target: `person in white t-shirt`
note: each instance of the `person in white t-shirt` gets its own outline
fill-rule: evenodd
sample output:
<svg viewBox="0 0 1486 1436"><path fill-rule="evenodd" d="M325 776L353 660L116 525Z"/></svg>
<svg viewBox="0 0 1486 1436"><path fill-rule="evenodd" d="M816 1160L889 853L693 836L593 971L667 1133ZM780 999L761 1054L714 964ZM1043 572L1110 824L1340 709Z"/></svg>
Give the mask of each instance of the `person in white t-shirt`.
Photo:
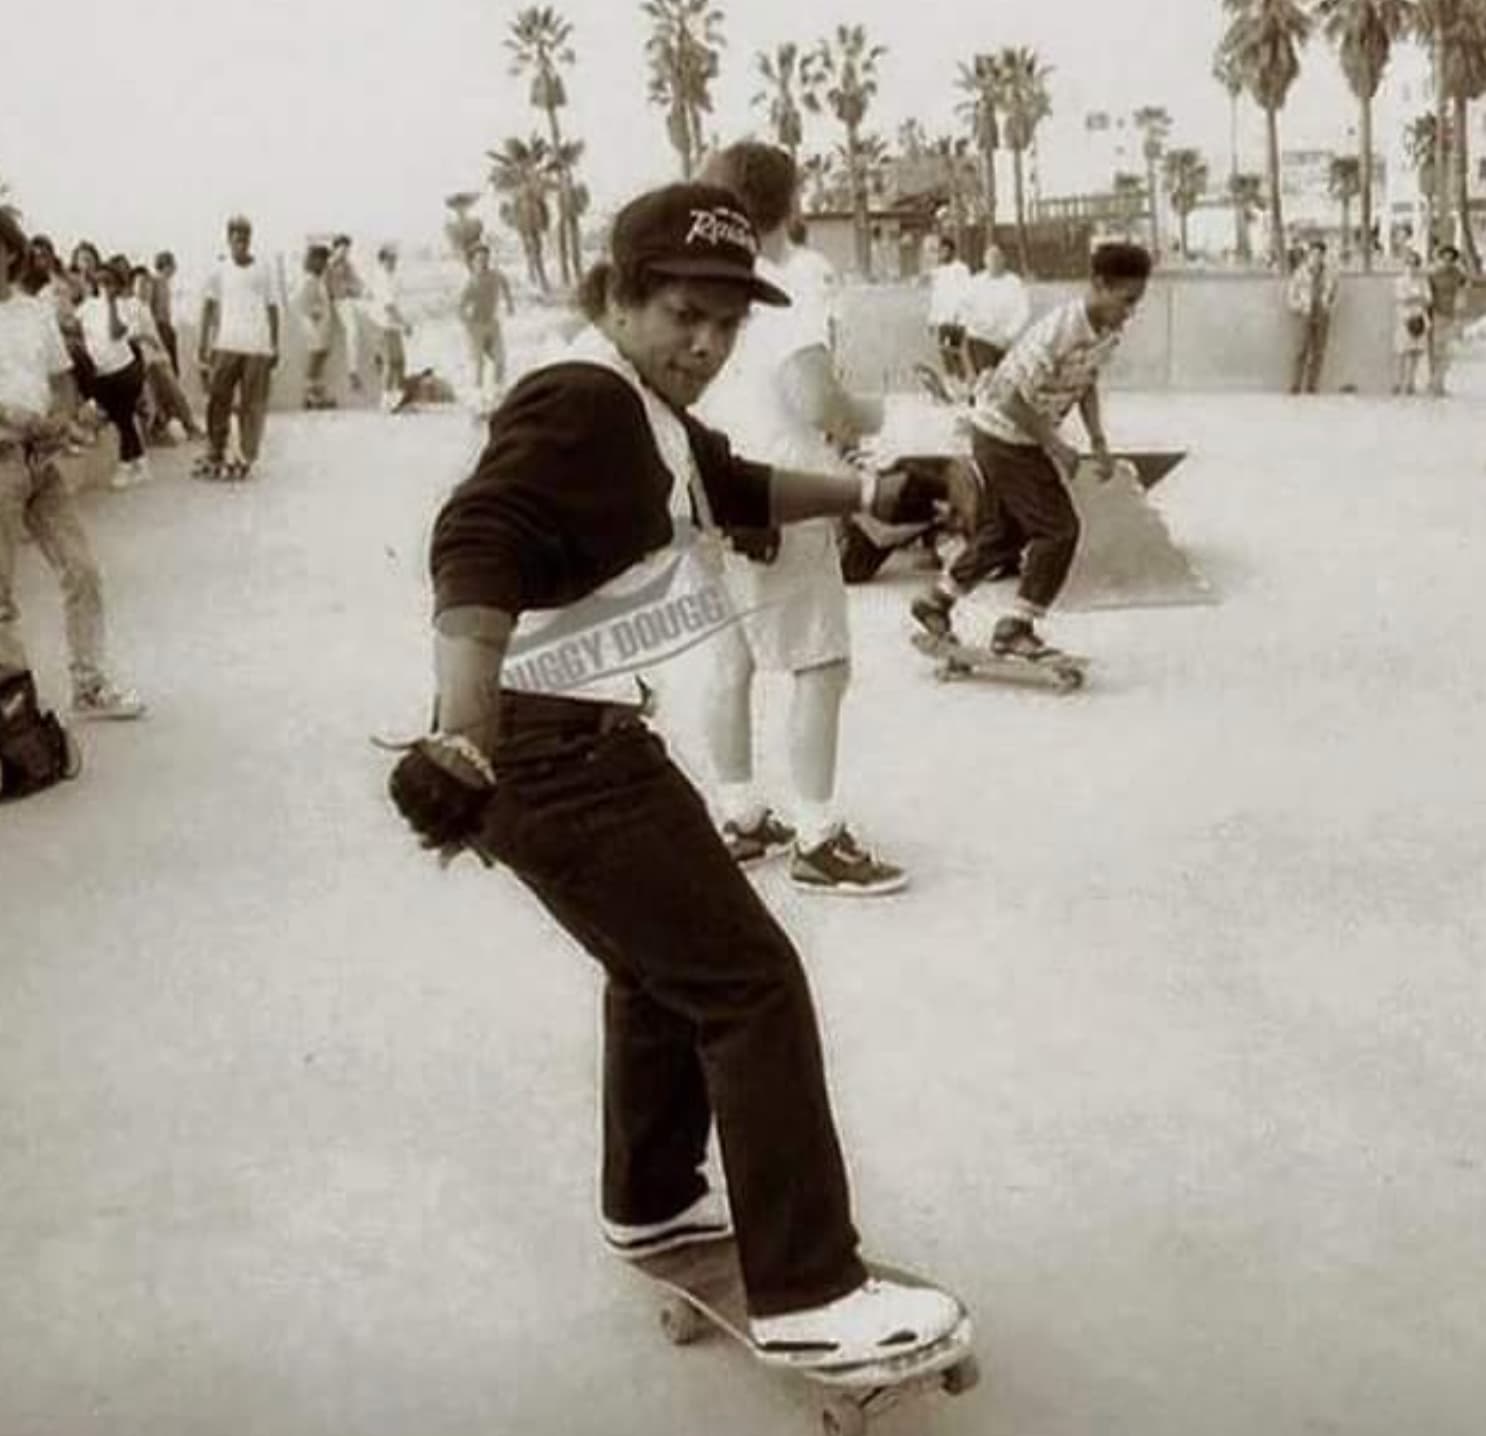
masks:
<svg viewBox="0 0 1486 1436"><path fill-rule="evenodd" d="M96 271L96 291L78 306L77 312L86 351L93 367L93 396L119 435L121 466L110 481L115 488L126 488L150 477L137 415L146 373L140 355L128 289L128 275L112 263L103 265Z"/></svg>
<svg viewBox="0 0 1486 1436"><path fill-rule="evenodd" d="M783 266L791 292L805 292L815 295L825 307L827 313L831 351L835 352L839 318L840 278L833 264L825 255L808 244L808 228L804 219L797 217L790 222L788 231L789 247Z"/></svg>
<svg viewBox="0 0 1486 1436"><path fill-rule="evenodd" d="M0 208L0 672L29 671L28 657L20 636L14 583L22 538L28 532L61 581L75 716L91 718L138 718L145 710L137 695L116 687L106 674L104 610L101 579L77 509L55 459L72 435L71 363L50 303L23 293L15 282L25 265L29 245L15 218Z"/></svg>
<svg viewBox="0 0 1486 1436"><path fill-rule="evenodd" d="M1031 306L1026 286L1019 275L1007 269L1004 255L997 245L991 244L986 248L984 269L971 277L965 289L962 309L965 331L965 351L971 380L999 364L1030 320Z"/></svg>
<svg viewBox="0 0 1486 1436"><path fill-rule="evenodd" d="M199 362L208 373L207 433L209 450L193 470L193 476L208 479L247 479L261 448L272 374L279 357L280 307L271 270L251 255L252 227L248 219L236 215L227 222L228 258L220 263L208 281L204 297L199 344ZM238 410L241 463L226 463L226 449L234 403Z"/></svg>
<svg viewBox="0 0 1486 1436"><path fill-rule="evenodd" d="M413 331L404 311L401 285L397 276L398 254L395 246L389 243L378 248L377 269L370 281L369 315L381 334L381 361L383 385L382 406L387 412L401 408L407 373L407 362L404 338Z"/></svg>
<svg viewBox="0 0 1486 1436"><path fill-rule="evenodd" d="M938 240L939 263L929 272L928 281L930 286L928 324L946 374L952 378L962 378L965 372L963 345L965 335L962 310L965 291L971 272L958 256L954 240L946 236Z"/></svg>
<svg viewBox="0 0 1486 1436"><path fill-rule="evenodd" d="M707 737L719 783L723 838L737 861L747 864L793 844L790 879L802 891L863 895L897 891L907 884L902 869L878 859L860 843L839 815L835 793L841 707L851 672L847 599L832 520L818 519L769 530L735 533L725 561L727 588L742 621L712 640L713 666L707 708ZM798 176L795 164L782 148L744 141L718 152L708 164L705 179L732 191L759 234L758 272L791 296L791 306L752 312L731 358L697 409L703 420L727 434L741 457L781 468L850 474L841 452L882 424L882 405L852 398L841 388L832 364L826 311L818 295L788 285L788 223L796 212ZM795 790L791 825L777 817L754 789L752 691L758 669L789 673L793 680L789 724L790 769Z"/></svg>

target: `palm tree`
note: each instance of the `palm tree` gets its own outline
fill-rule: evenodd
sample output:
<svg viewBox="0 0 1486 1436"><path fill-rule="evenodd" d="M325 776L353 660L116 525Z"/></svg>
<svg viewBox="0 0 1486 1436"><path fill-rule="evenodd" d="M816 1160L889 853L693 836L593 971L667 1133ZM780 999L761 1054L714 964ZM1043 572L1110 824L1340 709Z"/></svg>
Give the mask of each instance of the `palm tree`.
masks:
<svg viewBox="0 0 1486 1436"><path fill-rule="evenodd" d="M832 161L829 155L822 153L815 153L805 157L800 163L800 173L805 196L806 207L811 212L819 212L832 207Z"/></svg>
<svg viewBox="0 0 1486 1436"><path fill-rule="evenodd" d="M1364 271L1371 271L1373 250L1373 105L1394 45L1414 24L1413 0L1317 0L1316 15L1328 40L1337 48L1346 79L1360 106L1359 142L1361 213Z"/></svg>
<svg viewBox="0 0 1486 1436"><path fill-rule="evenodd" d="M1431 229L1443 239L1449 225L1450 197L1448 154L1450 131L1450 105L1446 77L1451 34L1457 23L1461 9L1461 0L1414 0L1413 25L1415 35L1431 52L1435 100L1434 159L1430 172L1433 182L1429 187L1431 215Z"/></svg>
<svg viewBox="0 0 1486 1436"><path fill-rule="evenodd" d="M652 34L645 47L651 68L649 99L666 110L668 134L681 159L683 177L690 179L698 167L706 147L701 116L712 111L711 84L719 70L719 51L724 42L721 30L723 14L707 0L642 0L642 9L652 20Z"/></svg>
<svg viewBox="0 0 1486 1436"><path fill-rule="evenodd" d="M970 96L957 107L957 113L968 122L972 137L981 158L982 174L983 217L989 239L996 223L998 196L997 192L996 153L1000 146L1000 136L997 107L997 77L995 56L988 54L976 54L971 65L960 64L956 86Z"/></svg>
<svg viewBox="0 0 1486 1436"><path fill-rule="evenodd" d="M483 221L468 212L480 199L479 192L460 192L446 198L445 205L451 212L451 218L445 222L444 232L457 256L462 260L466 258L470 250L483 236Z"/></svg>
<svg viewBox="0 0 1486 1436"><path fill-rule="evenodd" d="M532 135L527 139L509 137L498 150L486 151L490 164L490 184L497 194L505 197L499 208L500 217L515 229L521 241L531 281L545 293L551 292L545 266L544 241L551 224L551 215L548 199L554 184L553 155L542 136Z"/></svg>
<svg viewBox="0 0 1486 1436"><path fill-rule="evenodd" d="M1227 189L1233 208L1236 251L1241 253L1243 248L1242 235L1246 221L1241 213L1235 193L1234 182L1239 172L1238 131L1239 102L1244 88L1242 75L1231 55L1227 54L1220 46L1214 58L1212 75L1228 94L1230 108L1229 165Z"/></svg>
<svg viewBox="0 0 1486 1436"><path fill-rule="evenodd" d="M1460 217L1461 248L1473 272L1481 272L1481 258L1475 241L1470 212L1469 105L1486 93L1486 0L1459 0L1445 53L1443 90L1452 108L1453 174L1455 185L1455 204Z"/></svg>
<svg viewBox="0 0 1486 1436"><path fill-rule="evenodd" d="M1003 136L1013 156L1014 195L1020 264L1024 275L1030 271L1030 257L1026 225L1025 154L1034 142L1038 125L1052 113L1048 82L1051 71L1029 47L1009 47L1000 51L995 60L995 108L1003 118Z"/></svg>
<svg viewBox="0 0 1486 1436"><path fill-rule="evenodd" d="M1224 10L1232 17L1221 46L1243 77L1246 88L1266 114L1271 263L1282 269L1285 252L1281 190L1278 116L1299 73L1299 51L1309 37L1312 19L1296 0L1223 0Z"/></svg>
<svg viewBox="0 0 1486 1436"><path fill-rule="evenodd" d="M867 172L861 142L862 126L878 88L877 67L887 48L869 43L864 25L838 25L833 39L822 39L817 49L809 87L802 95L807 108L819 113L823 101L846 131L845 149L850 183L857 268L862 277L871 279L871 244Z"/></svg>
<svg viewBox="0 0 1486 1436"><path fill-rule="evenodd" d="M1363 190L1361 158L1354 155L1344 155L1331 158L1328 173L1328 189L1331 196L1338 201L1341 208L1341 256L1344 261L1350 255L1351 227L1351 204ZM1364 249L1371 249L1370 231L1364 230Z"/></svg>
<svg viewBox="0 0 1486 1436"><path fill-rule="evenodd" d="M1251 224L1254 217L1263 207L1264 184L1262 175L1250 172L1240 172L1231 176L1229 182L1229 192L1240 227L1237 239L1237 253L1240 260L1246 263L1252 260Z"/></svg>
<svg viewBox="0 0 1486 1436"><path fill-rule="evenodd" d="M753 96L752 105L766 110L770 126L779 145L786 150L797 163L803 136L803 117L798 91L801 86L808 88L813 55L801 55L798 46L791 42L779 44L773 53L759 52L756 56L756 69L767 87Z"/></svg>
<svg viewBox="0 0 1486 1436"><path fill-rule="evenodd" d="M1188 219L1206 191L1210 176L1208 164L1196 148L1176 148L1167 152L1164 158L1165 178L1171 205L1178 216L1181 248L1184 257L1189 256L1188 237Z"/></svg>
<svg viewBox="0 0 1486 1436"><path fill-rule="evenodd" d="M512 54L511 74L532 73L529 102L547 115L549 148L560 164L557 175L559 260L563 284L575 283L581 271L578 228L573 201L573 174L563 157L568 154L557 113L567 102L567 94L559 67L573 65L575 56L569 44L573 27L550 6L531 6L519 12L511 25L506 47Z"/></svg>
<svg viewBox="0 0 1486 1436"><path fill-rule="evenodd" d="M1158 185L1159 167L1172 123L1168 109L1160 106L1144 106L1134 112L1133 121L1144 137L1142 150L1147 169L1152 254L1159 253L1161 239L1159 222Z"/></svg>
<svg viewBox="0 0 1486 1436"><path fill-rule="evenodd" d="M1406 125L1404 135L1405 153L1418 178L1418 188L1422 195L1431 196L1435 193L1436 169L1439 148L1438 141L1438 117L1432 110L1418 115Z"/></svg>

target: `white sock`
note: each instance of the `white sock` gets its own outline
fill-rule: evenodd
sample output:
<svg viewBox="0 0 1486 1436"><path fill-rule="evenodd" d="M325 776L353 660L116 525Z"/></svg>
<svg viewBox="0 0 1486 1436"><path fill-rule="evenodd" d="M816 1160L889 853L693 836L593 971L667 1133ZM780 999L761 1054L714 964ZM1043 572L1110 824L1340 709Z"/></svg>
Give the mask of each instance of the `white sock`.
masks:
<svg viewBox="0 0 1486 1436"><path fill-rule="evenodd" d="M807 852L821 845L831 837L839 825L839 819L834 803L830 801L822 802L799 800L795 809L796 843L801 851Z"/></svg>
<svg viewBox="0 0 1486 1436"><path fill-rule="evenodd" d="M738 783L722 783L719 788L718 805L724 822L732 822L742 831L747 831L758 825L762 820L766 811L765 806L758 796L751 781Z"/></svg>

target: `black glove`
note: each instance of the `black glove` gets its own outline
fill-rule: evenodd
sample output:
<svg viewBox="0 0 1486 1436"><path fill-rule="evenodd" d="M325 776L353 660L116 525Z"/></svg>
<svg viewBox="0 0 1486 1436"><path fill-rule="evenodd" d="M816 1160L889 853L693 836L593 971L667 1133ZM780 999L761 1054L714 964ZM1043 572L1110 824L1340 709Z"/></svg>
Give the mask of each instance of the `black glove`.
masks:
<svg viewBox="0 0 1486 1436"><path fill-rule="evenodd" d="M763 527L759 528L736 528L726 530L725 537L731 548L742 556L762 564L770 564L778 557L781 535L779 527Z"/></svg>
<svg viewBox="0 0 1486 1436"><path fill-rule="evenodd" d="M478 837L485 809L494 791L495 777L488 760L468 739L445 734L433 734L409 744L389 777L388 792L399 811L421 840L424 847L452 856L468 846L480 851L474 840ZM481 851L480 856L489 865L490 859Z"/></svg>

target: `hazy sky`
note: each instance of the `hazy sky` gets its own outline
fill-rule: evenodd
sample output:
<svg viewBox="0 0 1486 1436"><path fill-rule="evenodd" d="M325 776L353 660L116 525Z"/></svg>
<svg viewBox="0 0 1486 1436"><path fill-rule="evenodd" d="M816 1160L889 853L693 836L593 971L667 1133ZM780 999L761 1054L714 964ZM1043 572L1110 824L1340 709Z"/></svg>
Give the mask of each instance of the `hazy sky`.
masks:
<svg viewBox="0 0 1486 1436"><path fill-rule="evenodd" d="M10 65L0 94L0 178L8 180L29 224L68 242L85 232L112 248L174 247L185 254L217 248L222 216L239 208L257 219L261 248L297 246L307 231L342 226L369 244L384 236L411 240L437 233L444 194L482 186L484 148L538 125L523 82L511 79L502 39L521 5L503 0L133 0L66 0L57 5L24 4L25 66ZM1209 77L1210 57L1222 24L1219 0L895 0L807 6L796 0L723 0L727 45L717 90L719 130L726 138L763 127L752 109L754 53L788 38L810 43L840 21L860 21L889 49L870 126L891 136L902 119L916 113L933 132L953 126L955 63L978 49L1028 43L1052 65L1055 118L1044 143L1045 189L1059 188L1059 169L1087 109L1165 103L1176 118L1175 140L1206 148L1217 166L1227 161L1227 100ZM573 23L577 59L565 127L587 143L584 173L601 206L675 172L660 111L646 104L642 52L646 26L637 0L567 0L556 7ZM1286 120L1286 143L1336 143L1353 117L1329 52L1317 43ZM1244 139L1257 168L1261 131L1251 109ZM823 118L807 137L807 146L836 139Z"/></svg>

